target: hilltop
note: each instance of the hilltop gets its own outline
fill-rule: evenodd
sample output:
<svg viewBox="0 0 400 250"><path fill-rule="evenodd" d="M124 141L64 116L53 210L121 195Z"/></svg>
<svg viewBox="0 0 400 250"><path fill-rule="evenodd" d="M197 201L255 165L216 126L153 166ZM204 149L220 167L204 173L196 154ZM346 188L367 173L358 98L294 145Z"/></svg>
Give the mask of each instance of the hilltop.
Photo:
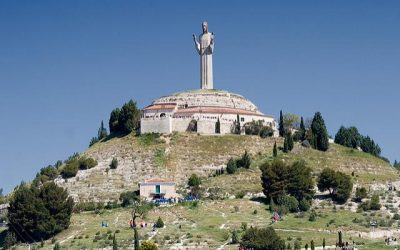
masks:
<svg viewBox="0 0 400 250"><path fill-rule="evenodd" d="M218 187L225 196L233 195L238 192L255 193L261 192L259 164L271 158L273 145L276 140L279 147L283 142L281 138L261 138L257 136L241 135L200 135L189 133L176 133L166 136L159 136L150 134L139 136L132 134L122 137L110 138L97 143L80 154L95 159L99 164L90 170L80 170L76 176L67 180L57 179L59 185L67 188L71 196L77 201L102 201L117 200L121 192L128 190L137 190L139 182L152 178L159 178L176 181L178 185L184 185L189 177L193 172L203 177L212 176L216 170L223 168L230 157L238 157L246 150L251 154L253 159L252 168L244 174L240 172L236 175L210 177L204 182L207 187ZM294 150L287 154L280 153L279 157L290 162L302 159L313 169L316 174L326 166L353 175L356 184L385 184L395 180L397 173L388 163L376 157L356 150L333 144L327 152L322 152L296 144ZM109 165L114 157L118 159L118 169L109 169Z"/></svg>

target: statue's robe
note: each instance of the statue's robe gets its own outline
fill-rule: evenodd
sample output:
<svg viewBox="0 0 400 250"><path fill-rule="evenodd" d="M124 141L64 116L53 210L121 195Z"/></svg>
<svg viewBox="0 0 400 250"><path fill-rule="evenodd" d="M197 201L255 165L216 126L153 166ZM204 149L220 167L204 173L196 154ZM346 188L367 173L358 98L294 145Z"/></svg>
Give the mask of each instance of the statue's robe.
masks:
<svg viewBox="0 0 400 250"><path fill-rule="evenodd" d="M200 85L201 89L213 89L213 80L212 59L212 55L214 47L214 43L211 43L213 35L211 33L207 32L208 33L204 33L199 36L199 41L196 41L196 48L200 56L200 76L201 74Z"/></svg>

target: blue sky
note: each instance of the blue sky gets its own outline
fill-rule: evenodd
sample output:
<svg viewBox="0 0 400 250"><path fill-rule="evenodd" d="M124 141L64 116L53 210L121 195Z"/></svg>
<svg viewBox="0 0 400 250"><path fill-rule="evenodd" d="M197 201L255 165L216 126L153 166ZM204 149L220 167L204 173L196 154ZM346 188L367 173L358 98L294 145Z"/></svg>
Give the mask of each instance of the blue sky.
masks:
<svg viewBox="0 0 400 250"><path fill-rule="evenodd" d="M141 108L159 96L187 89L197 89L199 84L199 60L192 41L192 33L201 33L201 21L208 20L210 31L215 32L214 87L242 94L253 101L263 112L277 116L280 110L310 117L317 111L321 111L331 135L335 134L340 125L357 126L361 133L370 135L383 148L383 155L391 160L400 159L399 107L400 103L400 1L245 1L141 1L10 1L0 1L0 185L7 193L22 180L31 180L40 168L66 158L73 153L85 150L91 137L95 135L102 119L107 124L110 111L132 98Z"/></svg>

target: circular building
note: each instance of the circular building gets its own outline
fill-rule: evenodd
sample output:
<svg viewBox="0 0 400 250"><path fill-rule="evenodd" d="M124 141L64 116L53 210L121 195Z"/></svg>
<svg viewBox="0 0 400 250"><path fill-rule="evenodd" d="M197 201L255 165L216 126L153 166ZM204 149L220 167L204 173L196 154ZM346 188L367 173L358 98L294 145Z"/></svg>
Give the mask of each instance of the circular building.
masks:
<svg viewBox="0 0 400 250"><path fill-rule="evenodd" d="M203 134L214 134L219 133L223 134L232 133L238 118L242 129L244 124L253 121L260 121L275 130L275 123L273 117L264 114L258 110L257 106L243 96L225 91L209 89L201 89L197 90L181 92L158 98L142 110L141 125L141 133L166 133L191 131Z"/></svg>

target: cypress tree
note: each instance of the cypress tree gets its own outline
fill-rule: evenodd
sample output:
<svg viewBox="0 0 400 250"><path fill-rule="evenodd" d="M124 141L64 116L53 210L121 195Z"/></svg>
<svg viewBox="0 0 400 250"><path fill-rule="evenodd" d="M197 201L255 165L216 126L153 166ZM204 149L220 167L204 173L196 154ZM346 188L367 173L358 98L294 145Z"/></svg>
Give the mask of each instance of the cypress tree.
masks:
<svg viewBox="0 0 400 250"><path fill-rule="evenodd" d="M285 136L283 148L283 152L286 153L290 152L289 151L288 144L288 140L287 136Z"/></svg>
<svg viewBox="0 0 400 250"><path fill-rule="evenodd" d="M239 114L237 114L237 117L235 125L235 134L239 134L241 133L241 129L240 120Z"/></svg>
<svg viewBox="0 0 400 250"><path fill-rule="evenodd" d="M279 136L283 137L285 134L284 125L283 116L282 109L280 112L279 127Z"/></svg>
<svg viewBox="0 0 400 250"><path fill-rule="evenodd" d="M113 250L118 250L118 247L115 235L115 234L114 232L113 241Z"/></svg>
<svg viewBox="0 0 400 250"><path fill-rule="evenodd" d="M323 250L325 250L326 242L325 243L325 238L323 238L323 240L322 244Z"/></svg>
<svg viewBox="0 0 400 250"><path fill-rule="evenodd" d="M339 247L341 247L343 242L342 241L342 233L340 230L338 233L338 241Z"/></svg>
<svg viewBox="0 0 400 250"><path fill-rule="evenodd" d="M273 149L273 157L276 158L278 154L277 150L277 146L276 141L275 141Z"/></svg>
<svg viewBox="0 0 400 250"><path fill-rule="evenodd" d="M322 151L327 151L329 147L328 134L325 124L325 123L320 112L316 112L313 119L311 126L312 136L312 140L313 140L311 144L315 149Z"/></svg>
<svg viewBox="0 0 400 250"><path fill-rule="evenodd" d="M287 132L286 138L287 136L288 151L291 151L293 149L294 145L293 137L290 131L288 134Z"/></svg>
<svg viewBox="0 0 400 250"><path fill-rule="evenodd" d="M102 139L107 137L108 133L107 135L107 131L105 127L104 126L103 120L102 122L101 120L101 125L98 131L98 135L97 138L98 140L102 140Z"/></svg>
<svg viewBox="0 0 400 250"><path fill-rule="evenodd" d="M311 250L315 250L314 242L312 239L310 243L310 248Z"/></svg>
<svg viewBox="0 0 400 250"><path fill-rule="evenodd" d="M220 134L220 122L219 117L218 117L215 127L215 132L216 134Z"/></svg>
<svg viewBox="0 0 400 250"><path fill-rule="evenodd" d="M301 137L300 135L300 140L303 141L306 139L306 131L304 123L304 121L303 117L301 117L300 126L300 130L299 130Z"/></svg>

